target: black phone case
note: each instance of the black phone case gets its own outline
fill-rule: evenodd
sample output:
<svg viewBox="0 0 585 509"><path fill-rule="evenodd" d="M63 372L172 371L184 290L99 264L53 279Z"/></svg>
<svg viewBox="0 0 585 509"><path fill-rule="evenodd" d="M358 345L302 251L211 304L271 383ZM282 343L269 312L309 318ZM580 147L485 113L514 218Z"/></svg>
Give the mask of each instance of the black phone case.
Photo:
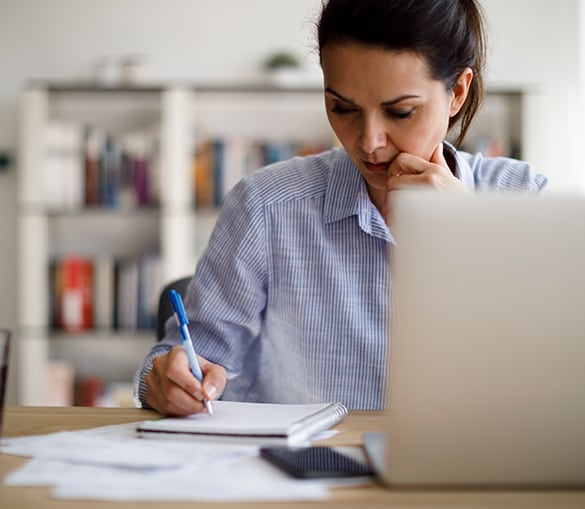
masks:
<svg viewBox="0 0 585 509"><path fill-rule="evenodd" d="M359 462L329 447L323 446L313 446L301 448L270 447L260 448L260 456L296 478L328 478L362 476L371 475L372 471L368 465Z"/></svg>

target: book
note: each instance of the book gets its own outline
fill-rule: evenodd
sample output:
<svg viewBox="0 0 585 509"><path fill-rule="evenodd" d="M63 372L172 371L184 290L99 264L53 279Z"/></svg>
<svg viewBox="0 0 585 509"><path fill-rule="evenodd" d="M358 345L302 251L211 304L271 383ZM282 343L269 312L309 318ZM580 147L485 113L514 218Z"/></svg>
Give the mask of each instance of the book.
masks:
<svg viewBox="0 0 585 509"><path fill-rule="evenodd" d="M117 275L115 302L115 327L119 329L132 330L137 330L138 314L138 280L139 276L138 263L138 259L125 259L117 261L116 268L116 277Z"/></svg>
<svg viewBox="0 0 585 509"><path fill-rule="evenodd" d="M78 378L75 384L74 406L85 406L90 407L101 406L101 402L105 391L105 386L104 381L99 375L89 375Z"/></svg>
<svg viewBox="0 0 585 509"><path fill-rule="evenodd" d="M112 328L114 323L115 279L115 262L112 256L108 255L99 255L94 261L94 327L101 329L108 330Z"/></svg>
<svg viewBox="0 0 585 509"><path fill-rule="evenodd" d="M73 406L74 400L74 390L75 368L71 362L63 360L50 360L47 365L47 406Z"/></svg>
<svg viewBox="0 0 585 509"><path fill-rule="evenodd" d="M84 165L85 177L85 206L96 206L100 205L99 187L99 162L101 147L103 143L103 133L97 129L92 127L87 127L85 135Z"/></svg>
<svg viewBox="0 0 585 509"><path fill-rule="evenodd" d="M214 193L213 186L214 181L213 176L213 146L211 140L204 140L197 144L193 168L195 206L199 208L211 207L213 204L213 197Z"/></svg>
<svg viewBox="0 0 585 509"><path fill-rule="evenodd" d="M137 427L137 432L141 437L156 438L192 439L227 442L244 442L262 445L285 445L292 446L305 444L317 434L328 429L343 420L347 414L347 408L340 403L294 404L273 404L224 401L213 401L214 413L213 417L206 413L195 414L185 417L169 417L141 422Z"/></svg>
<svg viewBox="0 0 585 509"><path fill-rule="evenodd" d="M67 255L61 262L61 267L59 271L58 294L59 303L58 307L60 314L58 324L65 332L75 333L93 328L93 261L73 255Z"/></svg>

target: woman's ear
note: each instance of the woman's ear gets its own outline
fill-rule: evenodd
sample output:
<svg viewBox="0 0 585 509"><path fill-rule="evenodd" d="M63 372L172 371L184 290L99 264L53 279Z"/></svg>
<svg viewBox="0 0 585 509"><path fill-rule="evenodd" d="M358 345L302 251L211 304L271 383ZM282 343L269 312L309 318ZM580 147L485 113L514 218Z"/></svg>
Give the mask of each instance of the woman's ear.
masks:
<svg viewBox="0 0 585 509"><path fill-rule="evenodd" d="M453 90L453 96L450 107L450 116L452 117L457 114L463 105L467 97L473 77L473 71L470 67L466 67L461 72L458 77Z"/></svg>

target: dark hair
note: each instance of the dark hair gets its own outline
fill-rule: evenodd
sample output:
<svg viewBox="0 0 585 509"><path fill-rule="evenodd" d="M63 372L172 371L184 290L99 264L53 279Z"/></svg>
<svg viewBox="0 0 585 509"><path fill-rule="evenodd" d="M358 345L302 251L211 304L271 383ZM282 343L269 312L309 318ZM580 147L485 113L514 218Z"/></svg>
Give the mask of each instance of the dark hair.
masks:
<svg viewBox="0 0 585 509"><path fill-rule="evenodd" d="M432 77L443 82L448 90L452 90L462 70L467 67L471 68L474 75L466 101L461 109L449 122L449 129L460 123L460 128L455 144L459 145L463 140L471 123L483 100L484 88L483 70L485 59L486 38L484 32L483 12L476 0L329 0L324 4L317 28L319 57L327 43L357 43L386 49L411 51L424 57L428 62Z"/></svg>

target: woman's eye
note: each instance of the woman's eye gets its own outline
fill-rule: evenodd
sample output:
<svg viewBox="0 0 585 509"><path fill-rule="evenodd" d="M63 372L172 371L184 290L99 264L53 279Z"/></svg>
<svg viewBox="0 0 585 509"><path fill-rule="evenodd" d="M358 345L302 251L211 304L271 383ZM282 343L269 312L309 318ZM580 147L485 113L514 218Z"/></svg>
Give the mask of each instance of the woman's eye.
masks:
<svg viewBox="0 0 585 509"><path fill-rule="evenodd" d="M334 105L331 111L336 114L345 115L357 112L357 109L355 108L344 106L337 104L335 105Z"/></svg>
<svg viewBox="0 0 585 509"><path fill-rule="evenodd" d="M415 109L410 109L406 110L390 110L386 111L386 115L391 118L396 119L406 119L410 117L413 113Z"/></svg>

